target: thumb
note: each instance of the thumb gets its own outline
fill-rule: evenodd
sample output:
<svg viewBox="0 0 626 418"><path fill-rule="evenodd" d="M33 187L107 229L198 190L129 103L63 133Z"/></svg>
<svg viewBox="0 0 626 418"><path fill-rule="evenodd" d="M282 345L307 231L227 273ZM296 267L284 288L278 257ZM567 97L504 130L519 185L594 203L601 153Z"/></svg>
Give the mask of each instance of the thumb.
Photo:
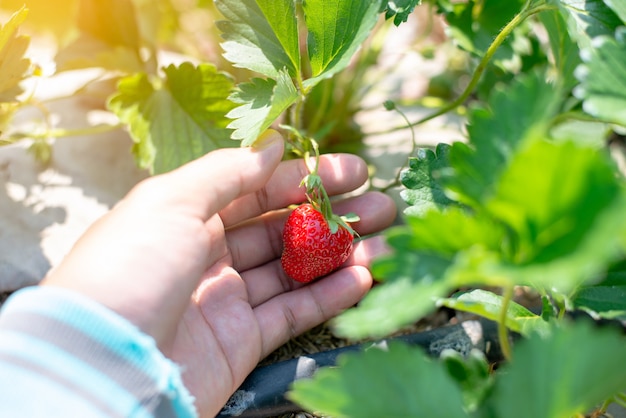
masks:
<svg viewBox="0 0 626 418"><path fill-rule="evenodd" d="M183 207L193 215L206 221L235 199L261 188L269 179L282 159L284 149L282 136L274 130L266 130L250 148L229 148L216 150L170 172L148 179L140 189L144 201L158 199L162 205Z"/></svg>

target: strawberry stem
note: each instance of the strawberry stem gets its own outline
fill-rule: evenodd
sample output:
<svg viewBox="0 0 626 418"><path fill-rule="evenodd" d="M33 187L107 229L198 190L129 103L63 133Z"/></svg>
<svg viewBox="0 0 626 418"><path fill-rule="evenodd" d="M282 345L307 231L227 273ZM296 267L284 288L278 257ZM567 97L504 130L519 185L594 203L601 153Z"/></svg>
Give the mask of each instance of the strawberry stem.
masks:
<svg viewBox="0 0 626 418"><path fill-rule="evenodd" d="M280 125L280 127L290 132L296 140L299 152L303 153L303 158L306 166L309 172L302 180L300 186L304 186L306 190L305 194L309 203L318 211L322 214L333 234L337 232L340 226L346 229L353 235L358 235L351 227L348 222L356 222L360 219L356 214L352 213L340 216L333 213L330 198L323 185L321 178L318 173L320 157L319 146L315 139L304 135L297 129L291 126L285 125Z"/></svg>
<svg viewBox="0 0 626 418"><path fill-rule="evenodd" d="M348 230L353 235L357 234L350 226L347 221L348 216L352 222L358 221L358 216L352 213L345 216L339 216L333 213L330 198L323 185L321 178L318 174L320 156L318 143L312 138L307 138L310 144L309 148L314 151L314 157L311 156L310 149L306 152L304 157L309 173L302 181L301 185L305 185L307 199L312 206L321 213L328 224L330 229L333 234L337 232L340 226ZM313 157L314 163L310 163Z"/></svg>

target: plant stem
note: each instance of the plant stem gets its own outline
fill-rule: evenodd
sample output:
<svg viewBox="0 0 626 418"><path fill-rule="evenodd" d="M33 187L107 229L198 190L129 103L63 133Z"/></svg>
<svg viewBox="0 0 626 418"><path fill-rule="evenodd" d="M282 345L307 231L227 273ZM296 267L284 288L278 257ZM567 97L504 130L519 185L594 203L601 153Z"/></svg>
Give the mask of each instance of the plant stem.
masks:
<svg viewBox="0 0 626 418"><path fill-rule="evenodd" d="M486 51L475 70L469 83L459 97L445 106L434 112L416 121L409 124L410 128L424 123L453 110L465 102L474 90L495 53L502 44L515 29L529 17L542 11L549 10L554 7L547 5L543 2L534 7L530 7L532 1L528 1L525 6L498 34ZM407 126L398 126L382 132L377 132L377 134L383 134L390 133L407 128Z"/></svg>
<svg viewBox="0 0 626 418"><path fill-rule="evenodd" d="M508 285L504 287L503 292L502 307L500 313L498 324L498 338L502 353L504 357L509 362L511 358L511 349L510 342L508 336L508 330L506 325L506 321L508 310L509 304L512 299L514 290L514 285Z"/></svg>
<svg viewBox="0 0 626 418"><path fill-rule="evenodd" d="M26 138L37 139L46 139L67 137L76 136L83 136L100 134L114 131L123 127L124 125L120 123L112 125L106 124L101 124L86 128L76 129L48 129L41 133L17 133L12 135L13 138L17 138L17 140Z"/></svg>
<svg viewBox="0 0 626 418"><path fill-rule="evenodd" d="M47 129L40 133L17 132L10 135L6 138L0 139L0 146L9 145L25 139L40 140L46 140L66 137L95 135L114 131L123 127L123 124L107 125L109 124L101 124L92 127L72 130L64 129Z"/></svg>
<svg viewBox="0 0 626 418"><path fill-rule="evenodd" d="M607 410L610 405L614 402L614 399L612 398L605 400L602 404L597 410L598 413L600 414L604 414Z"/></svg>
<svg viewBox="0 0 626 418"><path fill-rule="evenodd" d="M560 124L569 120L574 120L584 122L588 122L603 123L611 125L618 125L625 126L623 122L614 120L606 119L599 118L582 112L576 111L570 111L568 112L560 113L554 117L551 123L552 126L556 126Z"/></svg>
<svg viewBox="0 0 626 418"><path fill-rule="evenodd" d="M625 408L626 408L626 393L619 393L621 394L617 394L614 399L614 402Z"/></svg>
<svg viewBox="0 0 626 418"><path fill-rule="evenodd" d="M410 127L411 131L411 135L412 147L409 156L413 156L417 148L417 144L415 134L415 130L405 113L399 109L394 105L393 109L401 116ZM402 172L407 166L408 162L408 157L407 159L401 168L397 172L396 176L393 182L389 184L380 190L380 192L385 193L390 189L400 184L400 179Z"/></svg>
<svg viewBox="0 0 626 418"><path fill-rule="evenodd" d="M328 108L331 101L332 93L334 88L333 83L329 80L325 80L324 82L321 100L318 108L310 122L307 130L310 134L314 134L319 128L322 122L324 117L328 114Z"/></svg>
<svg viewBox="0 0 626 418"><path fill-rule="evenodd" d="M304 100L302 96L298 99L297 99L296 103L293 109L293 117L292 119L293 127L298 130L301 130L303 125L302 120L302 116L304 104Z"/></svg>
<svg viewBox="0 0 626 418"><path fill-rule="evenodd" d="M304 104L309 90L304 87L302 76L299 73L295 81L298 90L300 94L295 104L292 109L292 115L291 126L298 132L302 131L303 125L303 118Z"/></svg>

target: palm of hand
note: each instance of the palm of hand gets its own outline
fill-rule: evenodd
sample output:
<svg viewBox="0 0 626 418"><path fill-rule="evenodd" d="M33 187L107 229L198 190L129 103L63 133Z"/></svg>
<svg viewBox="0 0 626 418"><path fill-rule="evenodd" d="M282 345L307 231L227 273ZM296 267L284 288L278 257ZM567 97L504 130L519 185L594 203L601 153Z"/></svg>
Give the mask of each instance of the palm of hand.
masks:
<svg viewBox="0 0 626 418"><path fill-rule="evenodd" d="M380 239L357 243L354 255L344 269L310 286L303 286L285 276L280 265L281 231L286 212L269 213L237 226L224 230L221 217L216 216L207 223L213 253L223 255L208 268L192 296L192 300L179 326L172 346L171 357L183 366L186 385L196 397L196 404L203 416L214 416L259 361L284 342L331 317L358 301L371 284L369 272L363 267L371 257L383 249ZM373 194L344 203L346 210L369 203L369 207L381 207L376 202L385 200L382 196ZM366 221L372 222L379 214L377 210L361 211ZM361 232L372 232L367 226Z"/></svg>
<svg viewBox="0 0 626 418"><path fill-rule="evenodd" d="M282 141L276 141L261 151L243 149L218 151L166 175L152 178L138 187L110 213L89 230L59 267L48 276L46 283L70 288L83 293L126 317L155 339L163 352L182 366L184 382L194 397L201 416L214 416L260 360L290 338L334 316L357 302L370 289L372 278L366 267L370 259L384 251L382 239L372 238L358 242L352 255L341 269L319 281L303 286L286 277L280 266L281 233L288 211L278 209L304 200L304 192L297 186L307 170L302 161L279 162L282 155ZM336 203L336 213L356 212L362 219L354 228L363 236L387 227L395 215L394 205L387 196L375 192ZM324 156L319 171L330 195L356 190L367 178L367 169L363 161L353 156Z"/></svg>

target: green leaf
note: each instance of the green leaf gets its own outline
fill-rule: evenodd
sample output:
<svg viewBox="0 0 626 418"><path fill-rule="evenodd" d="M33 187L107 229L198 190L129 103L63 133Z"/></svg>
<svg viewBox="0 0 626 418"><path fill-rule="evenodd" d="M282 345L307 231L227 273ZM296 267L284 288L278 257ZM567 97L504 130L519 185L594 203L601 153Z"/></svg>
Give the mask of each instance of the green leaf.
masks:
<svg viewBox="0 0 626 418"><path fill-rule="evenodd" d="M385 11L385 19L389 19L394 18L394 23L397 27L402 23L407 21L410 14L414 11L415 7L421 4L421 0L388 0Z"/></svg>
<svg viewBox="0 0 626 418"><path fill-rule="evenodd" d="M31 63L29 59L24 57L30 41L28 37L23 35L18 35L19 26L23 23L28 14L28 10L23 7L13 14L7 23L3 26L0 25L0 102L12 102L23 92L19 84L25 77L30 67Z"/></svg>
<svg viewBox="0 0 626 418"><path fill-rule="evenodd" d="M520 12L525 2L524 0L512 0L508 1L494 0L484 0L480 6L480 13L476 19L480 26L484 28L492 35L497 34L514 16Z"/></svg>
<svg viewBox="0 0 626 418"><path fill-rule="evenodd" d="M449 37L454 40L461 49L479 55L484 52L483 47L476 46L476 36L475 32L476 26L473 25L473 13L474 1L470 0L466 3L458 3L447 0L438 1L441 13L445 16L446 22L449 26Z"/></svg>
<svg viewBox="0 0 626 418"><path fill-rule="evenodd" d="M108 107L123 123L127 124L134 142L133 151L137 165L141 168L146 168L152 171L155 162L156 150L155 145L152 139L151 126L151 117L153 105L149 103L154 100L154 96L156 91L147 74L143 73L139 73L123 78L118 85L118 91L109 99Z"/></svg>
<svg viewBox="0 0 626 418"><path fill-rule="evenodd" d="M575 308L587 310L601 317L609 319L618 319L626 321L626 262L622 261L615 266L613 266L604 279L596 285L588 286L583 287L576 292L572 299Z"/></svg>
<svg viewBox="0 0 626 418"><path fill-rule="evenodd" d="M514 361L499 370L494 386L487 403L493 416L512 418L540 417L547 418L571 417L584 414L603 401L620 392L626 390L626 374L623 366L626 362L625 339L614 330L602 329L594 329L586 323L560 328L556 328L548 339L535 334L527 340L520 341L514 349L513 356Z"/></svg>
<svg viewBox="0 0 626 418"><path fill-rule="evenodd" d="M459 47L476 55L482 56L486 51L495 37L500 31L521 9L524 3L522 0L512 0L508 1L492 0L457 2L446 0L439 0L438 4L441 12L445 15L449 28L450 37L456 41ZM505 42L496 53L496 58L510 58L513 52L509 44Z"/></svg>
<svg viewBox="0 0 626 418"><path fill-rule="evenodd" d="M295 2L291 0L216 0L215 4L217 8L227 19L216 23L221 32L224 40L222 46L225 52L224 57L236 67L245 68L276 79L285 67L290 77L298 77L300 72L300 57L298 29L295 8Z"/></svg>
<svg viewBox="0 0 626 418"><path fill-rule="evenodd" d="M52 146L48 141L42 140L34 140L28 148L28 153L32 155L37 162L44 164L48 164L51 160L53 152Z"/></svg>
<svg viewBox="0 0 626 418"><path fill-rule="evenodd" d="M620 0L604 0L604 3L609 7L618 15L622 22L622 23L626 24L626 3Z"/></svg>
<svg viewBox="0 0 626 418"><path fill-rule="evenodd" d="M497 225L484 218L476 218L458 208L449 208L443 212L429 211L423 217L407 216L407 226L398 227L387 231L387 241L393 252L374 261L372 271L374 277L386 280L368 294L355 309L348 310L334 320L333 325L336 333L349 338L382 337L413 323L435 309L437 300L446 296L458 286L481 281L479 257L490 256L489 249L494 250L502 248L503 230ZM473 253L459 262L457 254L467 249L486 249L484 254ZM453 263L459 263L458 269L450 269Z"/></svg>
<svg viewBox="0 0 626 418"><path fill-rule="evenodd" d="M401 191L401 197L406 203L410 205L403 213L408 214L419 215L432 208L444 208L455 203L446 196L443 183L441 185L441 170L449 169L448 155L450 146L442 143L437 145L435 152L428 149L419 149L417 157L409 159L409 168L401 173L401 182L406 189Z"/></svg>
<svg viewBox="0 0 626 418"><path fill-rule="evenodd" d="M421 350L397 343L391 343L386 350L374 347L362 353L349 353L338 358L338 368L329 368L318 371L312 380L300 380L295 382L292 391L287 395L290 399L307 409L338 417L436 417L459 418L468 416L464 410L461 391L440 363L426 357ZM441 397L432 394L445 394L446 402L441 402Z"/></svg>
<svg viewBox="0 0 626 418"><path fill-rule="evenodd" d="M444 211L430 211L422 216L407 216L406 221L408 228L400 227L399 232L394 235L395 230L391 230L388 235L388 242L393 248L401 251L410 250L421 251L437 254L444 257L453 257L460 251L476 246L492 250L502 250L505 236L502 227L491 219L473 214L459 207L450 207ZM407 237L400 241L396 241L396 236L403 237L405 233Z"/></svg>
<svg viewBox="0 0 626 418"><path fill-rule="evenodd" d="M441 353L441 360L449 375L461 386L465 410L472 412L478 410L493 384L493 379L490 372L490 366L486 358L484 353L476 349L471 350L469 355L465 356L457 351L448 348Z"/></svg>
<svg viewBox="0 0 626 418"><path fill-rule="evenodd" d="M550 131L550 136L556 140L572 140L580 144L598 149L604 148L607 143L607 138L611 131L610 127L607 123L591 120L587 120L583 111L570 113L574 116L570 119L564 119L554 125ZM580 114L580 119L576 119L576 114Z"/></svg>
<svg viewBox="0 0 626 418"><path fill-rule="evenodd" d="M610 268L605 277L597 285L581 287L572 298L574 307L591 311L603 318L612 319L616 318L626 322L626 260L622 260Z"/></svg>
<svg viewBox="0 0 626 418"><path fill-rule="evenodd" d="M626 284L619 286L604 286L600 285L581 288L576 294L573 299L574 306L578 308L589 310L597 314L601 317L609 319L617 318L626 321Z"/></svg>
<svg viewBox="0 0 626 418"><path fill-rule="evenodd" d="M300 95L286 71L280 71L276 80L253 78L251 82L238 85L238 89L229 97L233 102L240 105L228 113L227 117L234 120L227 127L234 130L231 138L243 141L241 146L250 146L260 134L266 130L287 108L295 102Z"/></svg>
<svg viewBox="0 0 626 418"><path fill-rule="evenodd" d="M406 277L402 277L375 287L367 295L356 308L346 311L332 321L333 332L339 336L354 339L371 338L381 338L412 324L421 318L434 311L436 307L435 301L450 292L452 288L450 284L443 281L435 281L431 278L427 278L420 281ZM414 264L425 259L416 257Z"/></svg>
<svg viewBox="0 0 626 418"><path fill-rule="evenodd" d="M583 282L593 279L621 254L626 223L623 213L625 198L623 190L615 175L615 169L608 156L601 151L572 142L555 143L531 138L514 157L498 183L494 196L486 202L486 210L495 217L506 223L515 234L514 255L510 266L504 266L504 274L515 279L517 284L529 284L567 293Z"/></svg>
<svg viewBox="0 0 626 418"><path fill-rule="evenodd" d="M502 311L503 298L500 296L488 291L480 289L476 289L470 291L461 293L450 298L440 300L439 304L449 308L471 313L498 322ZM505 321L505 325L512 331L528 336L535 332L546 333L548 325L540 316L536 315L523 306L513 301L509 301Z"/></svg>
<svg viewBox="0 0 626 418"><path fill-rule="evenodd" d="M178 67L171 65L164 69L165 79L151 79L146 74L141 73L122 79L118 87L118 92L109 100L109 108L125 123L129 125L131 134L135 142L133 151L140 167L149 169L154 173L166 172L217 148L235 145L229 138L229 131L225 128L228 121L224 114L232 109L232 103L226 98L233 87L232 80L225 74L217 71L213 65L203 64L196 67L189 63L183 63Z"/></svg>
<svg viewBox="0 0 626 418"><path fill-rule="evenodd" d="M55 60L59 71L95 67L99 67L111 70L119 70L130 73L142 71L144 69L140 51L142 45L134 5L130 0L113 0L106 2L95 0L80 0L76 20L80 35L71 43L59 51Z"/></svg>
<svg viewBox="0 0 626 418"><path fill-rule="evenodd" d="M460 142L453 145L449 157L455 176L447 182L449 189L454 192L451 198L458 198L461 202L470 204L478 202L492 193L499 176L506 167L508 162L516 152L519 145L530 134L541 134L547 130L550 119L555 115L561 100L556 87L545 80L542 74L532 73L518 77L511 85L500 87L494 91L489 99L487 108L476 106L471 109L468 123L469 145Z"/></svg>
<svg viewBox="0 0 626 418"><path fill-rule="evenodd" d="M603 35L613 35L617 27L622 24L618 16L605 4L603 0L550 0L557 3L559 9L568 25L570 36L578 42L580 48L582 49L591 47L591 42L593 38Z"/></svg>
<svg viewBox="0 0 626 418"><path fill-rule="evenodd" d="M378 20L379 13L382 5L382 0L361 1L343 0L305 0L303 4L305 19L308 30L308 51L312 73L312 78L305 81L305 87L310 88L324 78L328 78L347 67L352 57L369 35Z"/></svg>
<svg viewBox="0 0 626 418"><path fill-rule="evenodd" d="M621 286L626 285L626 260L622 260L610 268L605 278L601 281L600 285L613 286L611 285Z"/></svg>
<svg viewBox="0 0 626 418"><path fill-rule="evenodd" d="M578 68L577 75L581 82L580 87L574 91L577 97L583 99L583 107L586 112L599 118L626 126L626 28L621 28L614 37L603 36L595 39L590 47L583 50L582 56L584 64Z"/></svg>
<svg viewBox="0 0 626 418"><path fill-rule="evenodd" d="M579 56L580 52L578 45L569 34L567 30L567 25L561 13L557 10L548 10L539 14L538 17L543 24L547 31L554 63L556 69L564 89L572 89L578 82L574 75L575 69L581 61Z"/></svg>

